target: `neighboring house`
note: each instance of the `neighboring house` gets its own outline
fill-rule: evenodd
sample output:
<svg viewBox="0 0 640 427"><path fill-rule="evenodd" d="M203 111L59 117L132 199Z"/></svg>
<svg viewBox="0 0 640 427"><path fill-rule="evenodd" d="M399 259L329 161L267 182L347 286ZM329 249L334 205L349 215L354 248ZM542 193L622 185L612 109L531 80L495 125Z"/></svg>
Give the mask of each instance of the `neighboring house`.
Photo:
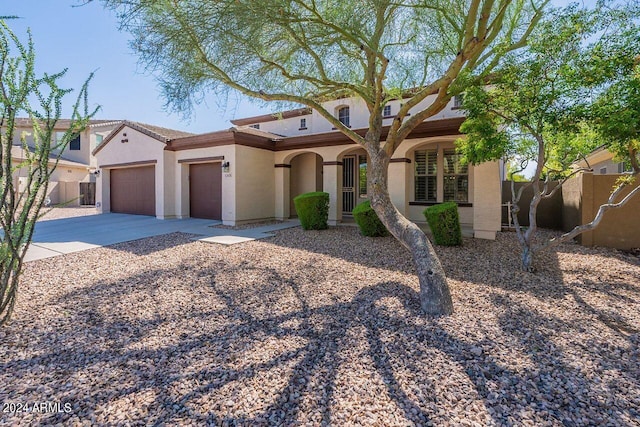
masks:
<svg viewBox="0 0 640 427"><path fill-rule="evenodd" d="M324 191L330 194L329 223L335 224L350 216L354 206L367 198L366 174L367 156L363 148L352 142L315 111L303 108L276 114L233 120L234 128L205 134L184 136L165 129L157 130L126 122L112 132L94 151L100 173L97 185L97 201L102 212L118 212L154 215L159 218L192 217L219 219L225 224L232 225L268 219L285 219L296 216L292 200L297 195L311 191ZM396 150L389 166L389 189L392 200L401 213L419 224L425 221L422 212L427 206L450 200L458 202L462 225L472 228L476 237L493 239L500 228L500 162L489 162L475 166L461 165L454 146L464 117L453 99L451 104L439 114L420 124ZM349 98L326 102L324 106L346 125L363 134L368 126L365 105L360 101ZM386 107L384 124L388 128L401 104L397 100ZM431 96L414 108L420 109L432 102Z"/></svg>
<svg viewBox="0 0 640 427"><path fill-rule="evenodd" d="M60 157L57 168L53 173L49 185L48 196L52 204L65 204L69 206L90 205L95 204L95 175L91 172L95 171L96 161L90 152L121 122L110 120L91 120L87 129L71 141L61 153L59 149L53 150L49 162L52 167L56 157ZM31 119L19 118L16 121L12 151L14 166L25 160L25 149L21 142L21 138L24 137L29 150L32 151L35 144ZM70 124L70 119L61 119L56 123L55 136L52 146L57 144ZM26 184L27 168L19 168L13 175L15 185L20 192Z"/></svg>
<svg viewBox="0 0 640 427"><path fill-rule="evenodd" d="M599 147L587 155L584 159L577 161L571 166L575 169L590 167L594 172L581 172L564 184L562 189L563 215L563 227L566 232L578 225L587 224L593 220L600 206L606 202L618 178L623 174L631 171L631 166L624 162L619 162L614 159L614 155L603 147ZM609 210L595 230L579 235L578 241L585 246L598 246L611 247L619 249L631 249L640 248L640 229L638 217L640 210L640 197L636 196L623 207ZM618 201L629 192L631 188L620 195Z"/></svg>
<svg viewBox="0 0 640 427"><path fill-rule="evenodd" d="M591 168L594 175L615 174L619 174L632 171L631 164L628 162L622 162L615 160L614 154L607 150L604 146L600 146L586 156L585 159L581 159L575 162L572 166L574 169L581 168Z"/></svg>

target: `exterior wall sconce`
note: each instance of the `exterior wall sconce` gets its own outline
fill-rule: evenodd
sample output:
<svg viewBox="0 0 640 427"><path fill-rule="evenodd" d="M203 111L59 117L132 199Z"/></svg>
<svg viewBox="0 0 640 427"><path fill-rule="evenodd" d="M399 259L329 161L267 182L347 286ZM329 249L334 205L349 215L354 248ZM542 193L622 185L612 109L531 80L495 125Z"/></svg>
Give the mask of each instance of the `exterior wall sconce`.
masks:
<svg viewBox="0 0 640 427"><path fill-rule="evenodd" d="M226 161L222 163L222 170L224 173L228 173L230 170L230 163L227 161Z"/></svg>

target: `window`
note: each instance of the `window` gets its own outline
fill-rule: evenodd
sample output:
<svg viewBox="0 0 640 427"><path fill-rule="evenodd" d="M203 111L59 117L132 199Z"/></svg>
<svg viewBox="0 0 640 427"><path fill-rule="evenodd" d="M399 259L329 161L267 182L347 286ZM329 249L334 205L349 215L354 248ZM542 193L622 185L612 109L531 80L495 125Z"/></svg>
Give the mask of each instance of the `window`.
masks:
<svg viewBox="0 0 640 427"><path fill-rule="evenodd" d="M607 172L607 167L601 167L599 173L602 174L606 174Z"/></svg>
<svg viewBox="0 0 640 427"><path fill-rule="evenodd" d="M386 105L383 110L383 116L384 118L391 117L391 107L390 105Z"/></svg>
<svg viewBox="0 0 640 427"><path fill-rule="evenodd" d="M461 155L456 153L455 150L444 150L444 163L443 174L444 188L443 201L468 202L468 188L469 184L468 173L468 165L460 163Z"/></svg>
<svg viewBox="0 0 640 427"><path fill-rule="evenodd" d="M260 129L260 124L254 124L249 126L251 128L257 129Z"/></svg>
<svg viewBox="0 0 640 427"><path fill-rule="evenodd" d="M462 108L463 104L463 100L464 98L462 94L458 95L457 94L454 98L454 104L453 108Z"/></svg>
<svg viewBox="0 0 640 427"><path fill-rule="evenodd" d="M346 106L338 109L338 120L343 124L348 127L350 127L350 115L349 108L350 107Z"/></svg>
<svg viewBox="0 0 640 427"><path fill-rule="evenodd" d="M56 132L55 134L56 138L55 143L56 141L56 147L63 143L65 132Z"/></svg>
<svg viewBox="0 0 640 427"><path fill-rule="evenodd" d="M80 135L78 135L72 139L69 143L69 149L72 150L76 150L76 151L81 149L80 140Z"/></svg>
<svg viewBox="0 0 640 427"><path fill-rule="evenodd" d="M628 161L624 161L626 162L622 162L618 163L618 173L632 172L632 170L631 163Z"/></svg>
<svg viewBox="0 0 640 427"><path fill-rule="evenodd" d="M100 145L102 142L104 137L103 136L103 135L96 134L95 139L95 145L96 147Z"/></svg>
<svg viewBox="0 0 640 427"><path fill-rule="evenodd" d="M415 201L432 202L437 202L437 150L419 150L415 152Z"/></svg>
<svg viewBox="0 0 640 427"><path fill-rule="evenodd" d="M367 155L359 155L359 197L363 198L367 196Z"/></svg>
<svg viewBox="0 0 640 427"><path fill-rule="evenodd" d="M68 144L68 149L71 150L79 150L81 149L80 140L80 135L77 135L77 136L70 140ZM65 142L64 138L66 133L64 132L59 131L55 133L56 137L56 147L51 147L54 148L60 148L60 145L64 143Z"/></svg>
<svg viewBox="0 0 640 427"><path fill-rule="evenodd" d="M301 120L300 118L300 129L298 130L303 130L307 129L306 120L306 118L302 118Z"/></svg>

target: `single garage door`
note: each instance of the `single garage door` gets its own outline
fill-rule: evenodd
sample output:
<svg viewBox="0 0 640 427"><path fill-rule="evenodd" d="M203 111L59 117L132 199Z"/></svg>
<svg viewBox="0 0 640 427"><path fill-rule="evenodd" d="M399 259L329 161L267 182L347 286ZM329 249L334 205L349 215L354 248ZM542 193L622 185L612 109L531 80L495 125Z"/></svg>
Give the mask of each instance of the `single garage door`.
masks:
<svg viewBox="0 0 640 427"><path fill-rule="evenodd" d="M214 219L221 220L221 187L221 163L191 164L189 169L190 199L190 216L196 218Z"/></svg>
<svg viewBox="0 0 640 427"><path fill-rule="evenodd" d="M155 166L146 166L140 167L117 169L112 169L110 173L110 190L111 212L155 216Z"/></svg>

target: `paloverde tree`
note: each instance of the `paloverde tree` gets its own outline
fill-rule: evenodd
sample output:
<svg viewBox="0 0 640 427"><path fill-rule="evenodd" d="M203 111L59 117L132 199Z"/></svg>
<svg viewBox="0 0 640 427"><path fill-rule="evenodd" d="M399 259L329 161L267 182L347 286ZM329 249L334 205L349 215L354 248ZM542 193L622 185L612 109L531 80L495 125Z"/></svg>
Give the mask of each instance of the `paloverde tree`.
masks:
<svg viewBox="0 0 640 427"><path fill-rule="evenodd" d="M528 50L521 55L507 57L494 73L491 87L476 86L467 92L463 106L469 117L460 129L468 136L458 141L458 148L467 160L473 163L502 158L519 158L523 169L528 161L535 161L536 167L530 183L516 191L512 181L512 216L521 250L522 269L533 271L534 254L542 250L548 249L596 227L607 210L624 206L640 189L636 187L624 197L620 197L639 172L637 158L639 137L640 87L636 57L640 44L638 28L634 23L634 11L629 8L610 8L605 5L594 10L578 9L574 6L553 13L533 32ZM633 172L618 182L607 202L601 206L593 220L547 242L536 243L537 208L542 200L553 196L569 178L584 169L570 169L570 165L581 155L583 156L601 144L631 163ZM522 193L529 186L533 188L533 197L529 205L529 227L523 229L517 220ZM559 178L559 184L552 188L549 182ZM589 46L586 41L596 36L598 40Z"/></svg>
<svg viewBox="0 0 640 427"><path fill-rule="evenodd" d="M132 45L145 65L160 75L161 85L170 107L185 112L208 91L223 92L229 88L259 100L300 104L313 108L337 129L366 150L370 160L367 183L372 206L389 231L411 252L420 282L421 306L427 314L448 314L454 310L445 274L431 245L423 232L396 209L390 199L387 186L387 170L392 154L417 125L444 109L451 97L462 92L472 77L489 72L505 53L524 46L528 35L540 18L548 0L364 0L339 2L320 0L231 0L209 1L181 0L103 0L107 6L117 10L123 26L134 34ZM362 99L368 110L368 129L364 137L346 126L322 106L323 101L347 96ZM384 106L392 100L401 98L403 103L386 136L382 138ZM426 108L406 114L430 95L436 96Z"/></svg>
<svg viewBox="0 0 640 427"><path fill-rule="evenodd" d="M56 141L56 124L61 115L63 98L71 91L58 87L58 81L67 71L39 76L35 72L35 52L31 37L24 45L4 21L0 21L0 176L0 326L10 319L16 301L19 281L25 255L32 239L35 224L45 200L50 178L56 167L61 152L72 139L85 128L93 114L87 111L87 80L79 93L69 126L61 141ZM16 118L20 116L27 116L30 121L34 145L28 147L25 134L19 136L22 159L17 163L12 155L12 149L19 138L16 134ZM23 183L19 184L15 179L17 170L25 170ZM80 109L81 103L85 109Z"/></svg>

